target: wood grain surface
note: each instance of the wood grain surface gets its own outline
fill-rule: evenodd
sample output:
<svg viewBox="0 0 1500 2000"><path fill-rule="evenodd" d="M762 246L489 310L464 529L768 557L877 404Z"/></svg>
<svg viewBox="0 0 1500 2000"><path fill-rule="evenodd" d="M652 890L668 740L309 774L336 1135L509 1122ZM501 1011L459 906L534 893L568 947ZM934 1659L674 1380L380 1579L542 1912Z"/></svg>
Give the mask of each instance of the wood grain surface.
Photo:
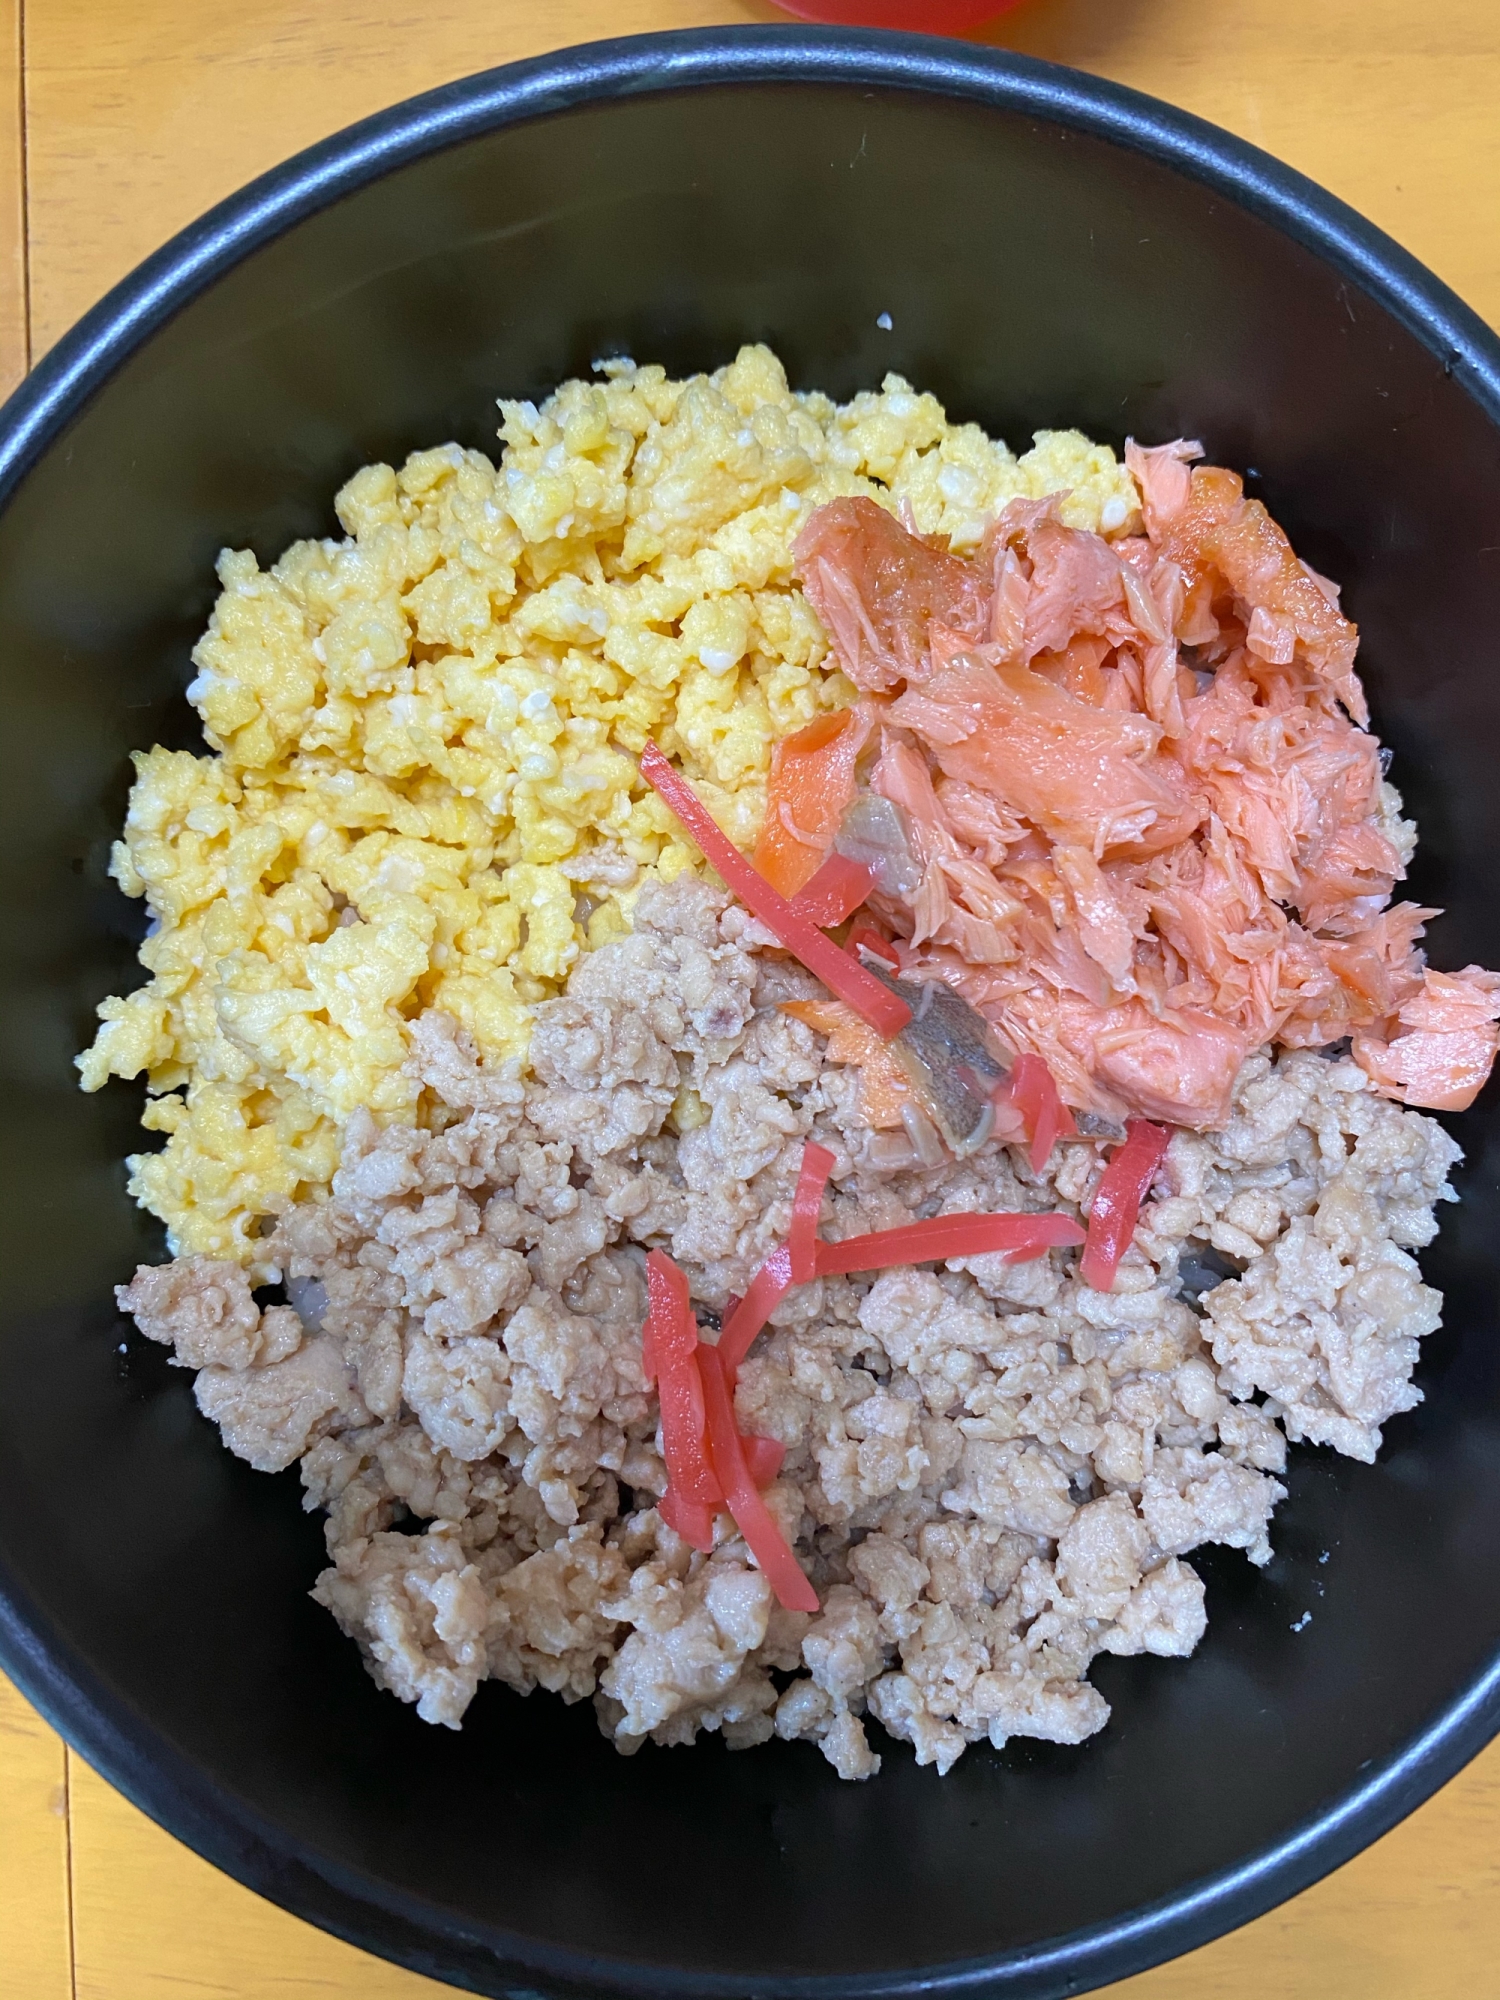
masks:
<svg viewBox="0 0 1500 2000"><path fill-rule="evenodd" d="M8 395L29 369L31 348L27 301L25 136L22 73L22 29L21 0L0 0L0 396Z"/></svg>
<svg viewBox="0 0 1500 2000"><path fill-rule="evenodd" d="M147 252L243 181L351 120L433 84L551 47L656 28L782 20L759 0L197 0L0 0L0 389L8 390L74 320ZM1312 175L1414 250L1490 320L1500 324L1500 0L1035 0L979 37L1128 82L1218 122ZM154 1827L98 1778L0 1680L0 2000L416 2000L448 1990L367 1957L252 1896ZM1470 2000L1500 1993L1500 1745L1494 1746L1421 1811L1334 1876L1238 1933L1108 1991L1112 2000Z"/></svg>

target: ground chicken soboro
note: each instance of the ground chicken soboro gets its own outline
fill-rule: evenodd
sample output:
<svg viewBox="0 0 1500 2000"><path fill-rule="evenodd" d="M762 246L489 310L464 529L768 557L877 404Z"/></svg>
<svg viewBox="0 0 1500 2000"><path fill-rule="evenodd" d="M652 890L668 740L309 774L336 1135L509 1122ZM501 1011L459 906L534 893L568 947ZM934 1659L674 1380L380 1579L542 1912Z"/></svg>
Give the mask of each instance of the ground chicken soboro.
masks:
<svg viewBox="0 0 1500 2000"><path fill-rule="evenodd" d="M945 1771L970 1742L1028 1736L1075 1744L1104 1725L1109 1708L1085 1676L1098 1653L1186 1655L1204 1631L1203 1588L1186 1556L1213 1541L1265 1562L1288 1436L1372 1459L1386 1418L1417 1401L1410 1368L1440 1309L1408 1251L1429 1241L1457 1148L1434 1121L1384 1100L1345 1057L1298 1051L1250 1059L1222 1133L1177 1132L1112 1294L1082 1286L1068 1252L1016 1267L994 1259L817 1281L789 1295L739 1376L741 1427L784 1441L788 1456L768 1500L821 1595L817 1617L780 1610L725 1515L706 1558L662 1525L652 1502L665 1488L655 1401L642 1377L643 1244L669 1247L703 1308L723 1307L785 1233L804 1140L814 1137L836 1155L823 1233L836 1238L956 1210L1085 1208L1101 1166L1095 1143L1063 1143L1040 1179L1005 1146L929 1171L872 1166L856 1071L828 1059L826 1042L779 1007L817 990L720 891L688 877L640 890L632 932L577 960L561 996L538 1005L528 1074L477 1052L453 1016L431 1009L411 1024L405 1074L423 1125L351 1117L329 1200L289 1207L268 1246L301 1310L257 1308L240 1265L195 1257L139 1273L120 1301L197 1376L197 1399L231 1448L265 1470L300 1463L309 1506L326 1508L330 1561L314 1592L360 1645L373 1676L430 1720L456 1726L483 1678L593 1700L602 1728L623 1751L719 1729L731 1745L810 1737L845 1778L876 1771L867 1717ZM1212 1250L1245 1268L1190 1305L1183 1279Z"/></svg>

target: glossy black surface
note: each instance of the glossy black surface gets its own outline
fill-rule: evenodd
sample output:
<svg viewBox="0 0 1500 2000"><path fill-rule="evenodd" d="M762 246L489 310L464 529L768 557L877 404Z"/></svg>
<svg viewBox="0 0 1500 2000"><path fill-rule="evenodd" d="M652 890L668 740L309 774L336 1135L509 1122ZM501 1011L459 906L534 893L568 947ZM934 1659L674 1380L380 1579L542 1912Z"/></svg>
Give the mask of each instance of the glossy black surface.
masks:
<svg viewBox="0 0 1500 2000"><path fill-rule="evenodd" d="M877 1782L847 1787L807 1747L614 1755L583 1708L483 1688L461 1737L428 1728L367 1682L354 1651L306 1596L322 1551L292 1475L265 1479L225 1455L176 1374L114 1317L108 1287L161 1245L123 1195L139 1093L76 1094L70 1066L98 997L129 982L139 918L103 875L136 744L195 741L180 695L225 542L272 557L291 536L335 531L329 496L353 467L445 436L492 448L495 395L535 395L607 352L711 368L752 337L774 342L798 384L846 395L895 368L1018 445L1038 426L1078 424L1108 439L1196 434L1270 503L1310 560L1345 583L1376 717L1425 836L1411 891L1449 909L1429 940L1438 964L1499 963L1500 709L1492 608L1500 578L1500 354L1479 323L1401 253L1307 184L1205 127L1085 78L984 52L872 37L756 32L619 44L476 80L373 121L258 184L149 264L54 353L0 420L1 825L4 1300L0 1332L0 1659L109 1777L210 1858L292 1909L409 1964L491 1994L1075 1993L1202 1940L1305 1883L1373 1837L1474 1753L1500 1719L1500 1429L1496 1374L1497 1125L1493 1092L1462 1122L1464 1199L1424 1264L1450 1301L1419 1375L1429 1400L1393 1425L1377 1467L1296 1452L1270 1570L1208 1555L1210 1633L1191 1662L1101 1661L1115 1722L1086 1749L976 1749L943 1781L895 1748Z"/></svg>

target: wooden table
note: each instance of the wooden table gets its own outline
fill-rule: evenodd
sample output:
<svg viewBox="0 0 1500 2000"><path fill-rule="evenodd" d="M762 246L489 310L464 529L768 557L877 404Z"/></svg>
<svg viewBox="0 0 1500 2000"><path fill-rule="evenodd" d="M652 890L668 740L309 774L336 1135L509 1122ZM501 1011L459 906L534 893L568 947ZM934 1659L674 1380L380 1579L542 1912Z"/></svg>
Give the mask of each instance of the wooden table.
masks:
<svg viewBox="0 0 1500 2000"><path fill-rule="evenodd" d="M210 203L291 152L381 105L474 70L563 44L655 28L782 19L756 0L228 0L0 0L0 385L6 390L116 278ZM1495 0L1032 0L990 31L992 40L1122 80L1213 119L1308 172L1397 236L1494 323L1500 323L1500 4ZM0 1680L0 2000L409 2000L448 1991L360 1954L260 1901L164 1835L113 1792ZM1108 1990L1115 2000L1450 2000L1500 1991L1500 1744L1495 1745L1428 1806L1336 1875L1260 1921L1184 1959Z"/></svg>

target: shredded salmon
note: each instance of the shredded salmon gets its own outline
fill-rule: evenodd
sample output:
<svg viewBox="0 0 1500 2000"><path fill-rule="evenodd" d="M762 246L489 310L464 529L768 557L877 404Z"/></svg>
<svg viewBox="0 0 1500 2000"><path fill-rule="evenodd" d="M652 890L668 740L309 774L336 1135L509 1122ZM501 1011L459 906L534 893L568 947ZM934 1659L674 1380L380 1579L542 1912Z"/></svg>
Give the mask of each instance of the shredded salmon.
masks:
<svg viewBox="0 0 1500 2000"><path fill-rule="evenodd" d="M1299 559L1284 532L1232 472L1199 464L1200 446L1180 440L1125 454L1140 491L1145 532L1113 540L1066 527L1053 501L1011 503L972 557L916 535L871 500L841 500L814 513L797 543L799 573L847 675L870 697L871 788L901 810L921 880L909 895L876 899L908 979L943 978L1019 1053L1041 1059L1068 1107L1106 1117L1214 1130L1225 1122L1244 1059L1265 1044L1319 1048L1345 1039L1377 1090L1417 1107L1464 1109L1488 1078L1500 1039L1500 978L1474 967L1452 974L1431 971L1417 942L1434 911L1391 900L1408 853L1354 664L1359 635L1332 585ZM834 1034L833 1059L856 1063L871 1124L898 1123L902 1099L861 1024L825 1009L812 1024Z"/></svg>
<svg viewBox="0 0 1500 2000"><path fill-rule="evenodd" d="M1453 976L1426 969L1422 988L1398 1010L1395 1032L1387 1038L1370 1030L1354 1037L1354 1056L1385 1094L1409 1104L1450 1111L1466 1109L1488 1078L1500 1041L1495 1024L1500 1017L1500 975L1472 966Z"/></svg>
<svg viewBox="0 0 1500 2000"><path fill-rule="evenodd" d="M803 587L833 639L842 660L858 663L851 677L862 690L875 691L921 677L928 659L931 624L937 620L968 641L979 641L987 632L990 590L984 574L932 541L916 537L870 499L839 499L815 511L797 541L796 552Z"/></svg>
<svg viewBox="0 0 1500 2000"><path fill-rule="evenodd" d="M832 848L845 810L854 794L856 760L870 732L870 715L862 708L822 715L804 728L781 740L773 750L766 813L760 838L752 856L753 865L783 896L791 898L811 880Z"/></svg>
<svg viewBox="0 0 1500 2000"><path fill-rule="evenodd" d="M909 1080L889 1045L843 1002L814 1000L782 1003L782 1010L827 1037L826 1058L835 1063L859 1068L861 1114L868 1126L877 1130L901 1128L903 1107L915 1102Z"/></svg>
<svg viewBox="0 0 1500 2000"><path fill-rule="evenodd" d="M1290 664L1298 657L1329 683L1358 725L1369 721L1364 696L1353 670L1358 631L1341 613L1327 585L1297 559L1289 541L1261 503L1244 498L1242 481L1233 473L1217 467L1195 467L1186 503L1173 519L1163 539L1162 552L1166 560L1180 564L1190 578L1216 575L1251 613L1246 621L1248 650L1271 663Z"/></svg>

